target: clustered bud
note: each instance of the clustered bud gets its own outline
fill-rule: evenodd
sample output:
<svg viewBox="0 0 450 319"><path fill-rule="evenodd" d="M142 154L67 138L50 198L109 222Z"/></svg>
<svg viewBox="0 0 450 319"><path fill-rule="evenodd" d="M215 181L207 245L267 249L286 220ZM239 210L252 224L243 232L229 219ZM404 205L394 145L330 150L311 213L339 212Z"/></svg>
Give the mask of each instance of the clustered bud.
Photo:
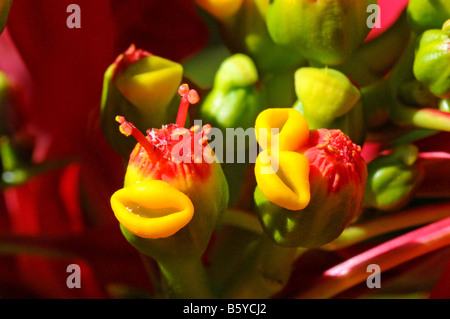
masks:
<svg viewBox="0 0 450 319"><path fill-rule="evenodd" d="M310 131L304 129L303 134L292 135L289 139L284 140L282 136L289 136L289 122L293 116L303 118L300 112L290 108L290 116L280 116L270 110L263 111L260 116L264 118L270 112L272 124L278 121L280 129L280 154L270 154L274 161L278 161L278 170L265 173L261 170L263 166L256 164L255 169L258 186L255 191L255 200L260 221L264 229L275 242L281 245L291 247L317 247L329 242L338 237L360 212L367 176L366 164L361 155L361 147L355 144L340 130L319 129ZM293 149L288 152L282 144L292 140ZM285 109L280 109L279 114L286 114Z"/></svg>

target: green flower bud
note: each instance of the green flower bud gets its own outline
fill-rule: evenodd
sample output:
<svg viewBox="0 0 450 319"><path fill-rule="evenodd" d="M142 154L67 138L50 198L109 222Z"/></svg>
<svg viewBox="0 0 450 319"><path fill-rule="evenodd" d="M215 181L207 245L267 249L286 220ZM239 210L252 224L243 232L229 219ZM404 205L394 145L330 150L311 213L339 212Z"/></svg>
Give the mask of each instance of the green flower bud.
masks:
<svg viewBox="0 0 450 319"><path fill-rule="evenodd" d="M391 211L399 209L405 206L411 199L416 189L420 184L423 178L423 171L417 163L418 151L416 146L409 144L405 144L395 148L391 154L381 156L368 163L368 178L364 196L364 206L366 207L384 211Z"/></svg>
<svg viewBox="0 0 450 319"><path fill-rule="evenodd" d="M0 0L0 33L1 35L6 25L10 9L12 4L12 0Z"/></svg>
<svg viewBox="0 0 450 319"><path fill-rule="evenodd" d="M263 108L265 99L261 90L258 86L258 73L256 67L251 58L243 54L236 54L223 61L215 76L214 86L199 109L199 114L202 119L222 131L224 139L222 145L216 145L219 147L223 147L222 154L225 154L227 143L228 145L226 130L228 128L241 128L245 130L252 127L255 122L256 118ZM234 204L238 199L243 186L246 174L245 173L249 166L248 161L245 163L223 163L223 169L230 186L230 203ZM241 154L248 151L248 142L243 149L240 143L233 142L234 150L235 154Z"/></svg>
<svg viewBox="0 0 450 319"><path fill-rule="evenodd" d="M243 54L236 54L223 61L216 74L213 88L206 98L199 111L202 118L212 125L221 129L241 127L245 129L251 127L264 104L263 95L257 86L258 78L258 73L255 65L249 57Z"/></svg>
<svg viewBox="0 0 450 319"><path fill-rule="evenodd" d="M294 107L301 108L311 130L312 129L326 128L333 129L340 129L346 134L355 142L359 144L363 141L364 133L364 124L361 100L361 93L344 74L339 71L329 68L320 69L309 67L304 67L296 71L295 76L295 84L298 101Z"/></svg>
<svg viewBox="0 0 450 319"><path fill-rule="evenodd" d="M367 11L368 5L377 2L372 0L325 0L321 1L301 0L296 1L284 0L273 0L269 5L266 18L268 30L274 42L280 45L296 48L303 56L309 60L328 65L335 65L343 63L350 55L356 49L361 45L370 31L367 21L369 15Z"/></svg>
<svg viewBox="0 0 450 319"><path fill-rule="evenodd" d="M446 0L410 0L407 9L410 24L415 32L419 34L427 30L432 29L436 29L440 28L445 21L450 17L450 2Z"/></svg>
<svg viewBox="0 0 450 319"><path fill-rule="evenodd" d="M143 131L149 127L158 127L170 121L172 108L178 103L176 94L182 79L183 67L179 64L151 54L142 50L137 50L133 44L128 50L119 56L113 64L109 66L104 75L103 93L101 107L101 116L102 126L105 136L115 150L126 158L134 147L134 143L128 139L121 138L114 121L117 114L122 114L135 124L137 128Z"/></svg>
<svg viewBox="0 0 450 319"><path fill-rule="evenodd" d="M450 97L450 45L449 32L448 34L444 23L444 27L441 31L436 29L425 31L420 38L418 46L416 50L413 71L416 78L428 87L433 94L439 97L444 98Z"/></svg>
<svg viewBox="0 0 450 319"><path fill-rule="evenodd" d="M242 52L248 55L253 59L259 70L263 72L275 71L278 72L286 69L297 68L304 59L296 50L292 50L275 44L271 38L268 32L265 20L265 13L267 10L269 0L244 0L242 6L236 15L222 23L225 31L225 38L228 45L236 52Z"/></svg>

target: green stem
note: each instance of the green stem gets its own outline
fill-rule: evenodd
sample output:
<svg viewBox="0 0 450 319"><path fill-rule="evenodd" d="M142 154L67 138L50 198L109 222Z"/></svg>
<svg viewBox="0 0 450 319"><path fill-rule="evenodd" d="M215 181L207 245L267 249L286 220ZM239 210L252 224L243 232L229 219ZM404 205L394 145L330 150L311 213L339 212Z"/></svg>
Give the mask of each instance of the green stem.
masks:
<svg viewBox="0 0 450 319"><path fill-rule="evenodd" d="M150 278L153 290L153 295L152 293L153 298L161 298L165 295L164 294L161 283L161 272L159 266L156 261L152 258L140 252L141 253L139 253L145 269L147 272Z"/></svg>
<svg viewBox="0 0 450 319"><path fill-rule="evenodd" d="M387 80L385 88L390 98L391 103L386 103L386 109L391 119L395 122L401 125L411 126L428 129L435 130L450 131L450 114L433 108L419 108L409 107L400 102L399 96L402 85L411 81L415 80L413 72L413 67L415 56L415 49L417 37L411 36L409 43L403 55L392 71Z"/></svg>
<svg viewBox="0 0 450 319"><path fill-rule="evenodd" d="M233 226L241 229L246 230L258 235L263 235L263 230L260 224L256 215L236 208L229 208L225 213L221 220L221 224Z"/></svg>
<svg viewBox="0 0 450 319"><path fill-rule="evenodd" d="M163 276L168 289L167 296L168 298L191 299L209 299L214 298L210 284L203 265L201 259L192 257L193 258L179 258L167 259L162 262L158 262L162 276Z"/></svg>
<svg viewBox="0 0 450 319"><path fill-rule="evenodd" d="M450 218L447 218L405 234L375 247L353 257L325 271L315 282L315 284L304 291L298 293L295 297L301 299L317 299L330 298L368 279L370 275L367 271L369 265L375 264L379 267L381 272L388 270L403 263L441 248L450 245Z"/></svg>
<svg viewBox="0 0 450 319"><path fill-rule="evenodd" d="M379 127L386 123L389 118L384 105L389 102L391 98L388 93L386 87L385 81L378 81L370 85L366 86L361 89L361 98L363 106L364 112L364 120L369 129Z"/></svg>
<svg viewBox="0 0 450 319"><path fill-rule="evenodd" d="M417 108L408 107L402 104L398 103L391 108L390 114L392 119L397 122L404 125L411 125L417 127L434 130L438 130L450 132L450 113L443 112L437 109L427 108L423 108L415 109Z"/></svg>
<svg viewBox="0 0 450 319"><path fill-rule="evenodd" d="M334 241L322 247L324 250L336 250L348 247L374 237L400 230L423 225L440 220L444 218L450 217L450 202L431 205L427 205L419 207L415 207L391 214L387 214L381 217L350 226Z"/></svg>
<svg viewBox="0 0 450 319"><path fill-rule="evenodd" d="M224 294L224 298L234 299L243 298L256 298L261 299L268 298L281 290L286 284L291 273L292 264L298 255L298 248L289 248L280 246L264 235L249 247L249 248L238 273Z"/></svg>

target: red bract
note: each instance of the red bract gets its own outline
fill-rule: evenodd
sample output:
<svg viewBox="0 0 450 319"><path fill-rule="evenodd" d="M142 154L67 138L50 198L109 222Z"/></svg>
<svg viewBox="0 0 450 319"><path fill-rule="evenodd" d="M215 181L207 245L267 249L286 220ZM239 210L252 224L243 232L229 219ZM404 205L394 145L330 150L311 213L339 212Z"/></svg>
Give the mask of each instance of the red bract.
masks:
<svg viewBox="0 0 450 319"><path fill-rule="evenodd" d="M124 170L121 159L106 142L103 137L99 122L100 103L104 71L115 57L132 43L151 52L178 61L200 50L208 40L208 34L191 1L172 1L168 2L140 0L126 2L117 0L77 1L81 9L81 29L71 29L66 26L67 8L71 1L49 0L44 3L35 1L15 1L10 12L7 28L0 39L0 69L6 72L15 90L22 94L17 98L25 103L16 104L14 111L20 120L18 127L21 134L25 132L35 142L30 165L56 159L75 160L76 164L53 171L47 175L34 178L22 186L10 188L4 192L7 211L7 216L2 212L1 221L9 222L11 232L29 236L63 236L71 238L92 228L115 226L115 221L109 205L109 198L115 189L122 185ZM57 297L59 291L62 297L76 296L79 292L68 290L63 281L50 275L60 266L60 261L48 260L43 263L39 262L42 280L48 284L34 288L59 287L66 291L55 289L44 297ZM25 257L21 257L24 285L32 284L33 262L23 261ZM88 269L98 258L91 254L88 260L80 261L86 274L93 271ZM98 287L86 292L86 297L98 297L105 296ZM110 250L107 254L116 254L115 249L132 250L129 246L104 248ZM123 279L129 275L129 269L116 265ZM89 281L91 286L106 284L111 278L104 277L102 282ZM119 229L114 227L111 236L122 239ZM134 273L142 273L143 269L130 264ZM63 270L62 278L67 277Z"/></svg>
<svg viewBox="0 0 450 319"><path fill-rule="evenodd" d="M92 128L96 120L101 93L101 85L104 71L115 57L132 43L151 52L175 60L179 60L197 51L204 45L207 38L207 32L199 18L195 14L193 3L186 1L173 1L163 4L157 1L135 1L129 2L101 0L94 2L85 0L77 2L81 9L82 28L78 29L69 29L66 25L68 1L51 0L44 5L31 1L19 1L13 4L9 18L8 29L32 77L34 94L32 104L27 110L32 126L41 133L51 134L51 144L44 157L57 157L82 153L86 150L85 142L91 135L86 136L86 130ZM89 117L92 121L86 122Z"/></svg>
<svg viewBox="0 0 450 319"><path fill-rule="evenodd" d="M390 27L397 19L400 13L408 4L409 0L377 0L380 7L380 12L379 16L380 22L380 28L376 28L372 29L368 36L366 40L370 40L378 36Z"/></svg>

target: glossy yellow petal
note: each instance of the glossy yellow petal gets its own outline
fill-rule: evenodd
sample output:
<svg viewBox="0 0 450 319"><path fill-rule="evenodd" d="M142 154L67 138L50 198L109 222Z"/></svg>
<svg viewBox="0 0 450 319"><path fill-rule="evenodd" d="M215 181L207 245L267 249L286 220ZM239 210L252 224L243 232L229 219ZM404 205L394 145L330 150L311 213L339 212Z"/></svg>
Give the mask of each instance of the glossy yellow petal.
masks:
<svg viewBox="0 0 450 319"><path fill-rule="evenodd" d="M139 237L156 239L169 237L174 234L190 222L194 213L194 208L192 203L188 196L176 189L166 182L158 180L150 180L152 181L139 182L116 191L111 198L111 205L115 215L119 222L128 230Z"/></svg>
<svg viewBox="0 0 450 319"><path fill-rule="evenodd" d="M309 169L309 161L305 156L297 152L285 151L281 151L278 158L274 156L268 156L267 151L262 151L258 157L255 166L255 175L258 186L263 194L272 202L277 205L290 210L299 210L304 208L309 204L310 198Z"/></svg>
<svg viewBox="0 0 450 319"><path fill-rule="evenodd" d="M232 16L238 11L242 4L243 0L196 0L196 3L215 17L220 20L224 20Z"/></svg>
<svg viewBox="0 0 450 319"><path fill-rule="evenodd" d="M259 114L256 120L255 127L256 138L262 149L269 150L275 146L278 139L278 149L281 151L296 151L307 142L309 135L309 128L306 120L300 112L291 108L271 108L265 110Z"/></svg>

